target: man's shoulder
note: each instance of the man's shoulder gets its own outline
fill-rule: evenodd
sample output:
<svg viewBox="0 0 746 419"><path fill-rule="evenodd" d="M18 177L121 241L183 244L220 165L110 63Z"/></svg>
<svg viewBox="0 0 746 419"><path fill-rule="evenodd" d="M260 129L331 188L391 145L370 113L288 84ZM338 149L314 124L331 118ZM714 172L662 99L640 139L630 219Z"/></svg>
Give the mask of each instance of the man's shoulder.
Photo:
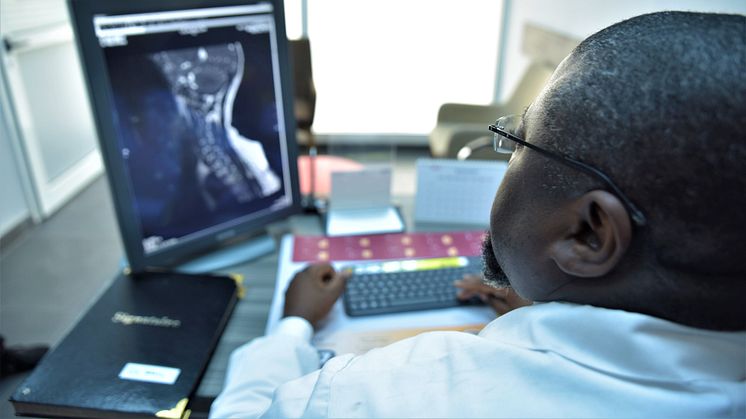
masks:
<svg viewBox="0 0 746 419"><path fill-rule="evenodd" d="M380 348L373 349L362 355L356 357L348 363L346 369L358 372L368 370L381 372L390 369L400 370L407 367L420 368L425 364L431 368L436 362L441 361L445 358L470 358L480 352L480 348L484 348L486 339L472 333L455 331L430 331L391 344Z"/></svg>

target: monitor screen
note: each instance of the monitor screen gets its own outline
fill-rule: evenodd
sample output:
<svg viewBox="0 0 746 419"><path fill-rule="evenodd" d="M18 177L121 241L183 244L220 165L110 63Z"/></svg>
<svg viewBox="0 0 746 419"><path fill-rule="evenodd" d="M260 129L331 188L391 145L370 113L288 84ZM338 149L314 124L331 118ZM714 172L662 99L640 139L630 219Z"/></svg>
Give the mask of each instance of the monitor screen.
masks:
<svg viewBox="0 0 746 419"><path fill-rule="evenodd" d="M130 0L123 2L92 0L71 0L71 7L99 131L100 140L129 262L135 268L172 265L198 253L223 244L298 210L296 150L287 62L287 47L281 4L265 2L210 1L170 1Z"/></svg>

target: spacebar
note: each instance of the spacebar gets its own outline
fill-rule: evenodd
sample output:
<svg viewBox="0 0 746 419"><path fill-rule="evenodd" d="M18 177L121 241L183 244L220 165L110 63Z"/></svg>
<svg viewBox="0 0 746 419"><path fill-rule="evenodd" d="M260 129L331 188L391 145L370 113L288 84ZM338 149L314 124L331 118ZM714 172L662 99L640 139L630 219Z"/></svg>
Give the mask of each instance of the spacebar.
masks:
<svg viewBox="0 0 746 419"><path fill-rule="evenodd" d="M433 298L425 297L414 297L398 300L390 300L389 305L394 307L405 306L421 305L428 304L432 304L447 305L447 302L442 302L437 299Z"/></svg>

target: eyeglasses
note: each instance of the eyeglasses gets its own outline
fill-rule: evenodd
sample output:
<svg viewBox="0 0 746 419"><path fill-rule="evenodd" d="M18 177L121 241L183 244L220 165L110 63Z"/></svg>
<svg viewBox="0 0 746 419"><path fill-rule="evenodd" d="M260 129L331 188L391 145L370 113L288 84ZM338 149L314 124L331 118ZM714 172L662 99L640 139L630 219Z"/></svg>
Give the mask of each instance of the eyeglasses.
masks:
<svg viewBox="0 0 746 419"><path fill-rule="evenodd" d="M512 153L516 150L517 144L521 145L538 152L546 157L583 172L600 180L618 197L629 212L632 220L639 227L646 225L647 221L646 217L614 183L609 177L598 169L589 165L566 156L549 151L527 142L514 134L520 123L520 116L516 115L512 115L499 118L494 125L489 125L489 130L494 133L493 143L495 151L499 153Z"/></svg>

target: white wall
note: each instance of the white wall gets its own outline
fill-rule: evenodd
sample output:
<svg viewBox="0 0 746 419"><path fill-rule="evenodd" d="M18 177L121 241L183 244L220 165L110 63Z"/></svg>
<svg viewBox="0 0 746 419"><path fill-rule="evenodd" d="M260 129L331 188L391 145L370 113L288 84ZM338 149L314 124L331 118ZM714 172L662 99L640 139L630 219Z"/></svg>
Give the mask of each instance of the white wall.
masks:
<svg viewBox="0 0 746 419"><path fill-rule="evenodd" d="M742 0L636 0L614 1L582 0L509 0L509 24L506 48L504 55L504 71L500 91L500 101L509 97L528 64L527 59L521 51L521 40L524 23L529 22L582 39L612 24L637 15L664 10L676 10L731 13L746 14L746 1Z"/></svg>
<svg viewBox="0 0 746 419"><path fill-rule="evenodd" d="M10 33L18 31L30 30L51 25L63 23L67 21L67 11L65 0L0 0L0 30L4 33Z"/></svg>
<svg viewBox="0 0 746 419"><path fill-rule="evenodd" d="M10 131L2 112L0 112L0 236L2 236L19 223L29 217L30 212L24 196L21 184L21 180L14 156L10 141ZM0 86L0 94L3 94L3 90Z"/></svg>
<svg viewBox="0 0 746 419"><path fill-rule="evenodd" d="M24 172L23 177L11 145L11 133L16 131L11 130L10 122L7 118L11 118L15 111L0 109L0 237L32 214L24 192L24 185L31 194L31 180ZM25 33L41 27L46 27L67 22L67 13L65 0L0 0L0 35L5 36L10 33ZM7 74L0 68L0 108L13 105L6 88ZM0 66L5 58L0 53ZM59 106L55 103L49 106ZM57 168L56 173L61 171Z"/></svg>
<svg viewBox="0 0 746 419"><path fill-rule="evenodd" d="M3 106L13 110L5 113L7 130L8 121L13 121L21 154L16 162L21 169L23 190L29 199L31 213L36 221L51 215L91 181L101 173L102 168L92 116L64 0L0 0L0 36L11 48L0 50L0 64L6 85Z"/></svg>

